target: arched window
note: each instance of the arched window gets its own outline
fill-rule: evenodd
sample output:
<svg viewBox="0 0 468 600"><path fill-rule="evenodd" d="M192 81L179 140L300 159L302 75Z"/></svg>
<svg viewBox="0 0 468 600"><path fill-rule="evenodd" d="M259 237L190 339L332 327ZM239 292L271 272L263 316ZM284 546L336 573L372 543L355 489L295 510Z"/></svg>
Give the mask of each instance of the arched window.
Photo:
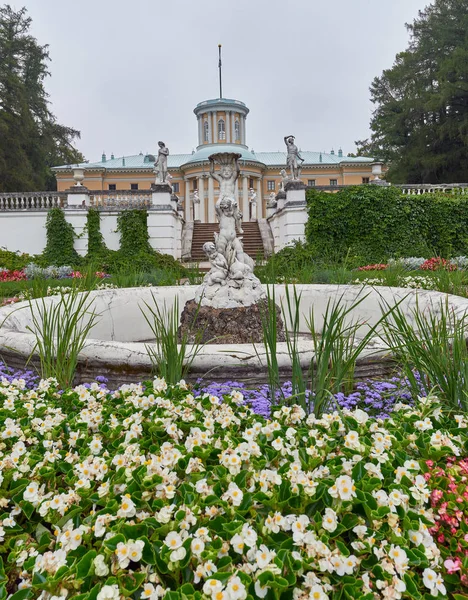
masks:
<svg viewBox="0 0 468 600"><path fill-rule="evenodd" d="M235 123L234 127L235 133L235 141L240 141L240 124L238 120L236 120Z"/></svg>
<svg viewBox="0 0 468 600"><path fill-rule="evenodd" d="M218 124L218 140L225 140L226 138L225 126L225 122L223 119L219 119Z"/></svg>
<svg viewBox="0 0 468 600"><path fill-rule="evenodd" d="M208 121L204 121L204 140L205 142L209 142L209 126Z"/></svg>

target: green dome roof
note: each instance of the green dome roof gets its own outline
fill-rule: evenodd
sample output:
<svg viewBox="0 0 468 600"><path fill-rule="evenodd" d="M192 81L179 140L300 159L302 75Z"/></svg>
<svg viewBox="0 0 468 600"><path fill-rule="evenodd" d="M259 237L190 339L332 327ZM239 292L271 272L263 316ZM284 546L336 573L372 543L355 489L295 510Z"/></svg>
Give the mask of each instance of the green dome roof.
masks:
<svg viewBox="0 0 468 600"><path fill-rule="evenodd" d="M203 146L198 148L196 152L192 154L189 160L183 164L188 164L203 161L207 161L210 155L218 153L237 153L241 155L240 161L244 160L252 162L263 163L256 157L257 156L246 147L236 144L221 144L217 143Z"/></svg>

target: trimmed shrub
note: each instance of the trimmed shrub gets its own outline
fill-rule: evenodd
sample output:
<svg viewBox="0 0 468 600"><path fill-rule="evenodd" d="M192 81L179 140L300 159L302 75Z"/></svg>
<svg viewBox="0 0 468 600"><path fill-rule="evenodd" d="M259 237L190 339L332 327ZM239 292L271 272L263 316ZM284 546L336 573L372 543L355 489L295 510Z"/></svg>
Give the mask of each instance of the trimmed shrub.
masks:
<svg viewBox="0 0 468 600"><path fill-rule="evenodd" d="M404 195L398 189L373 186L352 186L334 194L308 189L307 198L309 216L306 228L306 237L311 254L315 257L334 256L337 261L347 255L358 256L365 262L376 262L387 261L390 257L411 256L429 257L436 255L450 256L457 254L465 254L468 250L468 197L461 194L442 194Z"/></svg>

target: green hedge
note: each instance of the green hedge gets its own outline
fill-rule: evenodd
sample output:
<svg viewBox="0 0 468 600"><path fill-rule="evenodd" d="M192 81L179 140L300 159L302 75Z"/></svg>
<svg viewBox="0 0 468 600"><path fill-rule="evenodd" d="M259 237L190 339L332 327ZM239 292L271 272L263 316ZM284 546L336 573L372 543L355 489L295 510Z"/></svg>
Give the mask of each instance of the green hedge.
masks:
<svg viewBox="0 0 468 600"><path fill-rule="evenodd" d="M391 257L410 256L420 256L427 257L437 255L446 257L468 254L468 196L460 194L443 194L403 195L398 188L386 188L366 185L349 187L333 194L314 190L307 191L307 199L309 215L306 230L307 245L314 257L326 256L338 260L347 255L371 262L384 261Z"/></svg>

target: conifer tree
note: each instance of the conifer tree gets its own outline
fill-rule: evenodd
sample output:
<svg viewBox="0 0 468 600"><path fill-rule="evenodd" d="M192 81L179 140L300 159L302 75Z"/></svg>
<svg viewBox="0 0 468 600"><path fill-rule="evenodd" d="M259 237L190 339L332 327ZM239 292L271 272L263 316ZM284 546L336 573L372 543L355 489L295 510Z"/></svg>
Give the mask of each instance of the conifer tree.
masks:
<svg viewBox="0 0 468 600"><path fill-rule="evenodd" d="M31 21L24 8L18 11L13 10L9 4L0 8L0 191L27 191L55 189L56 183L50 167L62 164L81 162L85 159L73 146L73 140L79 136L79 131L59 124L50 109L48 97L44 87L44 80L49 75L47 64L50 59L47 45L41 46L29 32Z"/></svg>
<svg viewBox="0 0 468 600"><path fill-rule="evenodd" d="M358 153L365 151L390 162L389 179L396 183L437 183L468 182L468 0L434 0L433 4L420 11L418 17L407 27L411 35L409 47L397 55L394 65L375 78L370 88L372 101L376 107L371 122L372 138L358 143Z"/></svg>

